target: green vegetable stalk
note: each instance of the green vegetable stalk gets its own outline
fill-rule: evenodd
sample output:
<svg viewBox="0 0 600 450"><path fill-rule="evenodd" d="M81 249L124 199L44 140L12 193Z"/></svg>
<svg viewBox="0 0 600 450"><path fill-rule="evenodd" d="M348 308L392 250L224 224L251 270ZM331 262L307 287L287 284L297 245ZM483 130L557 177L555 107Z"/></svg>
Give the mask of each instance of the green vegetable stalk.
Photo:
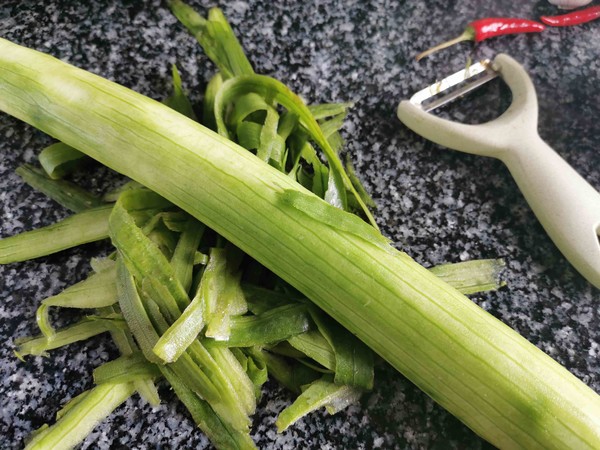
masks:
<svg viewBox="0 0 600 450"><path fill-rule="evenodd" d="M405 254L390 247L381 236L361 220L322 201L288 177L230 141L165 106L132 91L43 54L0 39L0 109L23 120L89 156L147 186L210 227L305 294L432 397L484 438L501 448L600 448L600 397L553 360ZM260 76L251 80L260 85Z"/></svg>
<svg viewBox="0 0 600 450"><path fill-rule="evenodd" d="M130 383L105 383L85 392L71 400L57 415L62 418L61 424L43 428L27 443L26 450L58 450L73 447L86 437L92 430L97 423L104 419L129 397L134 393L134 385Z"/></svg>

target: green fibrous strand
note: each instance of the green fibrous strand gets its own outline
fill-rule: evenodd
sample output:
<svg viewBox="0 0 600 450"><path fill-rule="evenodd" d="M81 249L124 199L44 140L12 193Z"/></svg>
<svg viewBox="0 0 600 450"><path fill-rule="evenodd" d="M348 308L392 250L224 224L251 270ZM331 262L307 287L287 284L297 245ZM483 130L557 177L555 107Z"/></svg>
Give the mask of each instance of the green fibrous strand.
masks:
<svg viewBox="0 0 600 450"><path fill-rule="evenodd" d="M149 288L159 286L168 293L168 297L174 301L168 304L168 312L170 316L176 316L180 313L179 308L184 309L189 303L189 298L167 257L162 253L158 245L145 235L143 230L137 226L134 218L131 214L131 205L139 202L139 191L124 192L112 209L109 222L110 236L113 244L119 251L128 270L142 282L147 281Z"/></svg>
<svg viewBox="0 0 600 450"><path fill-rule="evenodd" d="M47 351L61 347L109 331L117 329L123 329L127 326L121 318L104 318L89 316L76 323L65 328L51 333L51 339L47 333L37 337L19 339L14 342L19 345L15 353L21 357L28 355L44 355Z"/></svg>
<svg viewBox="0 0 600 450"><path fill-rule="evenodd" d="M300 394L302 391L302 387L318 379L323 374L300 362L289 358L285 358L267 351L264 351L263 355L269 375L275 379L280 384L295 394Z"/></svg>
<svg viewBox="0 0 600 450"><path fill-rule="evenodd" d="M52 225L0 240L0 264L23 261L48 255L83 244L108 238L108 219L112 206L108 205L91 209L78 213Z"/></svg>
<svg viewBox="0 0 600 450"><path fill-rule="evenodd" d="M67 288L55 296L49 297L42 301L42 304L48 306L56 306L72 308L82 308L87 309L96 308L100 308L113 305L118 302L116 287L116 267L113 261L111 261L111 266L100 272L91 274L88 278L78 283Z"/></svg>
<svg viewBox="0 0 600 450"><path fill-rule="evenodd" d="M319 330L311 330L311 331L291 337L288 341L290 345L325 368L335 372L336 365L336 355L331 345Z"/></svg>
<svg viewBox="0 0 600 450"><path fill-rule="evenodd" d="M483 260L468 261L460 263L439 265L430 269L431 272L454 287L461 292L465 294L471 294L484 291L495 290L507 284L501 278L501 273L505 266L504 260L499 259L487 259Z"/></svg>
<svg viewBox="0 0 600 450"><path fill-rule="evenodd" d="M205 268L199 290L206 315L207 328L205 332L206 336L221 341L227 341L230 336L231 321L233 317L242 315L248 310L245 298L240 285L241 272L239 270L239 259L235 254L239 251L231 247L229 249L211 248L208 263Z"/></svg>
<svg viewBox="0 0 600 450"><path fill-rule="evenodd" d="M45 147L39 155L39 161L48 176L52 179L60 179L82 165L88 158L85 154L61 142Z"/></svg>
<svg viewBox="0 0 600 450"><path fill-rule="evenodd" d="M253 347L249 347L241 351L238 349L232 349L232 352L239 361L253 383L255 396L258 402L262 396L262 387L268 380L269 375L266 360L265 353L258 345Z"/></svg>
<svg viewBox="0 0 600 450"><path fill-rule="evenodd" d="M157 366L147 361L142 352L137 352L129 355L124 355L119 358L104 364L94 370L93 375L95 384L112 383L121 383L134 382L140 379L152 379L160 377L161 373Z"/></svg>
<svg viewBox="0 0 600 450"><path fill-rule="evenodd" d="M57 414L58 419L55 424L38 431L26 445L26 450L61 450L73 448L85 438L99 422L103 420L128 398L133 394L135 389L132 383L107 383L98 386L76 397Z"/></svg>
<svg viewBox="0 0 600 450"><path fill-rule="evenodd" d="M339 385L346 385L369 391L373 387L374 369L373 355L370 349L363 343L336 322L318 310L312 308L312 317L322 335L332 348L335 362L335 371L334 382Z"/></svg>
<svg viewBox="0 0 600 450"><path fill-rule="evenodd" d="M194 120L197 120L196 116L191 103L187 97L183 89L181 77L175 64L172 66L173 88L173 94L163 101L168 106L176 111Z"/></svg>
<svg viewBox="0 0 600 450"><path fill-rule="evenodd" d="M254 73L253 69L233 31L219 8L212 8L209 12L208 17L204 18L193 9L179 0L170 0L169 4L173 13L197 40L204 50L206 54L216 65L224 78L229 78L241 75Z"/></svg>
<svg viewBox="0 0 600 450"><path fill-rule="evenodd" d="M101 206L104 202L95 195L91 194L75 184L65 180L56 180L49 178L42 170L30 165L26 164L16 169L16 173L28 184L35 189L43 193L63 206L77 213L92 208Z"/></svg>
<svg viewBox="0 0 600 450"><path fill-rule="evenodd" d="M500 447L594 448L600 446L595 418L600 417L600 402L595 394L549 358L478 307L435 273L465 292L498 287L493 262L476 267L454 266L425 270L402 252L394 250L375 228L347 213L354 211L374 223L367 207L371 202L351 169L347 175L338 155L343 141L339 132L349 104L307 105L279 81L256 74L220 11L214 8L205 19L178 0L170 2L175 14L196 37L220 71L208 84L203 112L205 123L218 134L196 123L177 71L173 70L174 93L164 105L34 51L0 40L0 108L34 125L64 143L135 180L103 198L117 203L106 210L102 225L118 251L103 268L114 272L118 303L96 297L87 303L76 296L97 282L99 290L111 278L102 269L65 296L46 301L39 313L42 336L22 344L24 353L42 353L91 333L64 335L52 328L47 316L48 306L97 307L98 320L119 323L119 327L107 327L123 356L98 375L102 388L112 380L127 380L152 403L159 401L153 381L158 369L214 444L222 448L252 448L248 426L267 373L301 396L277 421L282 429L321 405L333 412L353 401L373 384L373 354L360 339L478 433ZM36 247L30 256L50 251L27 234L16 247ZM0 240L0 261L15 260L12 250ZM63 414L63 420L89 397L86 393ZM43 443L50 426L34 437ZM316 149L322 150L329 167L321 161ZM323 309L314 311L304 296Z"/></svg>
<svg viewBox="0 0 600 450"><path fill-rule="evenodd" d="M110 331L110 334L121 355L125 356L129 356L139 351L139 347L135 342L129 329L116 329ZM134 386L136 390L140 395L144 399L153 406L158 406L160 403L159 393L152 379L148 378L141 378L133 381ZM117 313L117 308L112 306L104 308L110 313Z"/></svg>
<svg viewBox="0 0 600 450"><path fill-rule="evenodd" d="M243 380L232 380L233 374L220 367L206 348L196 341L174 362L169 366L173 371L186 385L188 389L199 395L208 402L217 414L234 429L247 432L248 422L247 415L252 412L253 406L243 402L237 395L233 385L243 386ZM149 361L153 361L162 366L163 362L153 354L152 349L158 340L160 335L165 332L169 325L160 310L160 306L142 292L138 292L134 279L127 271L124 264L118 263L118 270L121 309L143 353Z"/></svg>
<svg viewBox="0 0 600 450"><path fill-rule="evenodd" d="M120 194L126 191L131 190L137 190L145 188L140 184L132 180L130 180L117 187L107 192L102 196L102 200L106 202L115 202L119 198Z"/></svg>
<svg viewBox="0 0 600 450"><path fill-rule="evenodd" d="M237 317L232 320L230 337L225 341L227 345L235 347L242 347L261 346L279 342L308 331L312 327L310 319L306 306L301 304L286 305L255 315Z"/></svg>
<svg viewBox="0 0 600 450"><path fill-rule="evenodd" d="M289 406L281 412L276 422L279 433L283 431L307 414L324 406L330 414L334 414L359 400L362 392L350 386L336 384L327 376L323 378L303 387L303 391L293 404Z"/></svg>
<svg viewBox="0 0 600 450"><path fill-rule="evenodd" d="M54 224L6 238L0 240L0 264L23 261L48 255L84 244L108 238L108 219L112 211L113 204L106 205L84 210ZM164 208L171 204L148 190L135 190L137 196L132 198L131 212L136 221L143 223L156 214L157 208Z"/></svg>
<svg viewBox="0 0 600 450"><path fill-rule="evenodd" d="M170 262L176 277L179 281L186 292L190 290L192 283L193 273L199 246L205 230L205 226L192 218L189 218L185 224L181 233L172 257Z"/></svg>

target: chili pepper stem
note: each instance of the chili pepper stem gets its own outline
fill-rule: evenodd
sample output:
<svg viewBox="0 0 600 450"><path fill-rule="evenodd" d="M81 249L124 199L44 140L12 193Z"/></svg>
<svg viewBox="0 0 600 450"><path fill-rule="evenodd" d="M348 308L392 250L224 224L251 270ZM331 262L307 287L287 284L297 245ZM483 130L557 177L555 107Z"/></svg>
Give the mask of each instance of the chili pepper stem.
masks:
<svg viewBox="0 0 600 450"><path fill-rule="evenodd" d="M475 33L472 27L468 27L461 35L453 39L440 44L429 49L421 53L416 56L416 60L418 61L438 51L452 46L461 42L468 41L475 41Z"/></svg>

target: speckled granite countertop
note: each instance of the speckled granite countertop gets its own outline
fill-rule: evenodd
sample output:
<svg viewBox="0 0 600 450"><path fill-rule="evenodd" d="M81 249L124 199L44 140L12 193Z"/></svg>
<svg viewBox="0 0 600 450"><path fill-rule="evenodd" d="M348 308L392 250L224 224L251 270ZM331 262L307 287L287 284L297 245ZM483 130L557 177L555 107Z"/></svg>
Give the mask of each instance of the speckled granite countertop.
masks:
<svg viewBox="0 0 600 450"><path fill-rule="evenodd" d="M412 134L395 119L396 102L439 77L460 69L470 48L467 43L417 64L412 58L418 51L458 33L471 18L494 15L535 17L556 11L545 1L359 1L275 2L258 0L221 3L257 70L283 80L310 102L356 101L344 130L357 171L379 206L377 217L386 234L425 266L475 258L504 257L507 262L505 277L509 286L498 292L472 297L475 302L511 326L600 392L599 329L600 294L571 268L544 233L503 165L498 161L443 150ZM195 43L159 1L116 0L95 2L6 0L0 4L0 36L43 51L160 100L169 92L169 64L177 62L195 105L200 103L202 90L213 69ZM20 448L26 435L52 417L62 403L92 385L91 369L116 355L108 339L98 338L53 352L50 358L28 358L24 364L12 355L14 337L35 333L35 310L40 300L81 279L87 273L89 257L107 251L105 244L95 244L31 262L0 266L0 448ZM254 436L261 448L487 448L486 444L386 364L377 368L375 389L361 403L337 415L314 414L282 435L276 435L273 419L291 397L270 384L255 419ZM540 98L540 134L594 186L600 189L600 93L600 21L580 28L550 30L542 36L504 37L477 47L477 58L505 51L521 61L531 73ZM31 162L51 139L10 117L0 114L0 237L49 224L69 213L24 185L13 170L23 162ZM206 448L210 446L166 388L162 390L164 404L154 410L135 396L92 433L81 448ZM498 99L498 85L458 106L456 116L468 121L494 117L508 101ZM115 183L116 177L104 171L79 177L88 188L100 191Z"/></svg>

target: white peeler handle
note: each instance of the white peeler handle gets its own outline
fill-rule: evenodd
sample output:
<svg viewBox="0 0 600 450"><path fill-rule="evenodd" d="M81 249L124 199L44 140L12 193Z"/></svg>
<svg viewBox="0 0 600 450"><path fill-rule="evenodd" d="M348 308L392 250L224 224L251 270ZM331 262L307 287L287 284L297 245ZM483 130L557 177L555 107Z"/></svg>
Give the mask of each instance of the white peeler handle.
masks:
<svg viewBox="0 0 600 450"><path fill-rule="evenodd" d="M540 222L558 248L575 268L596 287L600 288L600 244L598 240L598 233L600 226L600 194L588 183L563 159L537 136L521 136L522 141L513 143L526 151L518 151L506 152L501 160L506 164L524 196ZM519 136L515 135L513 139L518 140Z"/></svg>
<svg viewBox="0 0 600 450"><path fill-rule="evenodd" d="M600 244L598 238L600 227L600 194L539 137L537 130L538 109L534 86L522 66L506 55L499 55L494 62L494 67L512 90L513 101L510 107L497 119L481 125L469 125L452 122L426 113L418 106L406 101L401 102L398 108L398 118L411 129L426 138L441 145L465 152L499 158L506 164L523 194L546 231L556 245L576 269L594 285L600 289Z"/></svg>

